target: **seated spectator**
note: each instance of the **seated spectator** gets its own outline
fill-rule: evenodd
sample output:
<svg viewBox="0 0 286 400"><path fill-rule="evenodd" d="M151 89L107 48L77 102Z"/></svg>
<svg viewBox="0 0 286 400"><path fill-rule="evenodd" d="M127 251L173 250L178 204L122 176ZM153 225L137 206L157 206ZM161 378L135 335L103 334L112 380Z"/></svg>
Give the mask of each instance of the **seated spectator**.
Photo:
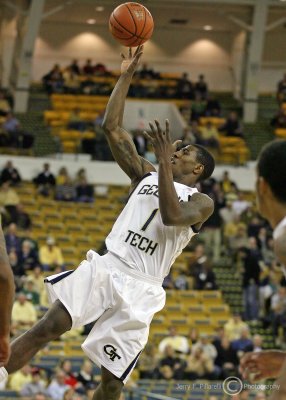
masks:
<svg viewBox="0 0 286 400"><path fill-rule="evenodd" d="M274 294L271 299L271 306L272 320L273 334L276 339L278 345L279 344L280 344L281 337L279 328L282 328L283 332L283 342L285 337L286 331L286 287L282 286L281 285L278 289L277 293Z"/></svg>
<svg viewBox="0 0 286 400"><path fill-rule="evenodd" d="M77 184L76 189L76 201L81 202L93 202L94 200L94 188L92 185L88 184L86 179L84 178L82 178L80 182Z"/></svg>
<svg viewBox="0 0 286 400"><path fill-rule="evenodd" d="M224 326L225 334L227 338L231 341L235 340L240 338L242 330L248 327L246 323L242 321L241 315L237 313L236 312Z"/></svg>
<svg viewBox="0 0 286 400"><path fill-rule="evenodd" d="M244 212L250 207L251 207L251 202L248 201L244 199L243 193L239 191L236 191L237 197L232 203L232 207L236 214L239 216Z"/></svg>
<svg viewBox="0 0 286 400"><path fill-rule="evenodd" d="M37 315L35 307L29 300L28 302L26 295L23 293L19 293L16 300L13 305L11 318L12 320L12 326L13 330L17 330L22 329L26 330L32 327L37 320Z"/></svg>
<svg viewBox="0 0 286 400"><path fill-rule="evenodd" d="M205 146L216 149L220 148L219 147L219 136L217 128L209 121L206 125L201 127L200 130L201 130L202 138L205 144Z"/></svg>
<svg viewBox="0 0 286 400"><path fill-rule="evenodd" d="M61 201L75 201L76 199L76 190L74 185L70 177L68 176L62 176L61 179L62 184L57 184L55 192L55 199Z"/></svg>
<svg viewBox="0 0 286 400"><path fill-rule="evenodd" d="M226 195L232 191L234 186L236 189L237 190L236 184L230 179L229 173L226 169L223 173L222 179L219 182L222 190L225 195Z"/></svg>
<svg viewBox="0 0 286 400"><path fill-rule="evenodd" d="M196 95L198 94L202 100L206 100L208 96L208 86L205 80L205 78L203 74L201 74L200 73L199 78L195 85L195 89Z"/></svg>
<svg viewBox="0 0 286 400"><path fill-rule="evenodd" d="M11 108L9 103L5 96L4 92L0 90L0 117L4 117L7 116L8 113L11 112Z"/></svg>
<svg viewBox="0 0 286 400"><path fill-rule="evenodd" d="M19 261L19 259L17 253L13 247L8 253L9 263L12 269L16 288L16 292L18 292L22 289L24 280L25 278L25 271L22 265Z"/></svg>
<svg viewBox="0 0 286 400"><path fill-rule="evenodd" d="M5 182L9 181L11 186L18 186L21 181L21 177L18 171L13 165L12 161L7 161L7 162L3 169L1 173L1 183L5 183Z"/></svg>
<svg viewBox="0 0 286 400"><path fill-rule="evenodd" d="M65 393L70 387L65 382L66 376L65 372L59 369L58 369L55 374L55 375L47 389L47 393L51 398L53 400L62 400Z"/></svg>
<svg viewBox="0 0 286 400"><path fill-rule="evenodd" d="M205 354L201 346L197 346L186 359L187 364L185 370L184 379L190 380L199 379L210 379L213 375L214 369L214 365L212 359Z"/></svg>
<svg viewBox="0 0 286 400"><path fill-rule="evenodd" d="M80 113L80 109L78 108L74 108L70 114L68 123L67 128L70 129L78 130L82 132L86 130L87 126L87 123L81 118Z"/></svg>
<svg viewBox="0 0 286 400"><path fill-rule="evenodd" d="M84 179L87 180L87 174L85 168L80 168L77 172L75 178L75 180L74 181L76 185Z"/></svg>
<svg viewBox="0 0 286 400"><path fill-rule="evenodd" d="M17 225L13 223L11 223L8 227L7 231L5 235L5 239L7 251L8 253L12 250L14 250L17 252L16 253L20 254L21 250L21 240L18 235L17 230Z"/></svg>
<svg viewBox="0 0 286 400"><path fill-rule="evenodd" d="M158 78L158 74L154 72L155 71L151 68L147 66L149 65L147 63L143 63L141 69L138 70L137 74L140 78L141 79L153 78Z"/></svg>
<svg viewBox="0 0 286 400"><path fill-rule="evenodd" d="M35 290L34 285L33 279L32 279L29 277L25 280L24 287L22 291L26 296L27 300L31 302L36 308L38 308L40 304L40 298L39 293Z"/></svg>
<svg viewBox="0 0 286 400"><path fill-rule="evenodd" d="M38 264L31 272L28 279L33 283L34 290L40 295L40 294L45 288L44 279L45 277L40 266Z"/></svg>
<svg viewBox="0 0 286 400"><path fill-rule="evenodd" d="M62 91L64 81L63 79L63 75L60 67L59 64L55 64L51 70L47 74L43 76L42 80L44 88L48 94L51 94L55 92L58 93Z"/></svg>
<svg viewBox="0 0 286 400"><path fill-rule="evenodd" d="M80 91L80 81L78 75L73 72L71 68L72 67L67 67L64 71L62 77L63 75L63 90L65 93L74 94L78 94Z"/></svg>
<svg viewBox="0 0 286 400"><path fill-rule="evenodd" d="M194 98L194 90L192 82L189 80L188 75L187 73L183 73L181 78L178 80L177 84L176 93L176 97L180 99L189 99L189 100Z"/></svg>
<svg viewBox="0 0 286 400"><path fill-rule="evenodd" d="M178 334L175 326L171 326L167 329L169 330L169 335L162 340L159 344L159 352L163 354L167 346L169 346L177 353L183 354L187 354L190 350L189 345L187 338L183 336Z"/></svg>
<svg viewBox="0 0 286 400"><path fill-rule="evenodd" d="M22 236L22 241L26 240L29 241L31 248L32 249L38 253L38 242L34 239L33 239L31 231L29 229L24 232L24 236Z"/></svg>
<svg viewBox="0 0 286 400"><path fill-rule="evenodd" d="M230 376L237 376L238 373L239 359L236 352L228 338L224 337L221 341L220 345L218 349L218 353L215 361L215 365L219 367L221 371L220 375L220 379L225 379Z"/></svg>
<svg viewBox="0 0 286 400"><path fill-rule="evenodd" d="M214 362L217 356L217 351L215 346L211 343L209 338L208 335L204 334L200 334L199 341L198 339L197 343L192 346L192 353L193 351L195 352L197 348L201 348L203 351L207 356L209 358Z"/></svg>
<svg viewBox="0 0 286 400"><path fill-rule="evenodd" d="M70 360L65 359L60 362L60 368L65 374L65 384L73 388L80 387L83 385L79 384L77 378L72 371L72 364Z"/></svg>
<svg viewBox="0 0 286 400"><path fill-rule="evenodd" d="M93 68L93 72L95 76L105 76L109 75L109 73L106 66L102 63L97 63Z"/></svg>
<svg viewBox="0 0 286 400"><path fill-rule="evenodd" d="M28 149L32 147L34 140L34 138L32 134L26 131L24 131L20 124L19 120L11 113L13 112L9 112L6 117L6 119L2 126L3 130L7 133L8 137L8 145L14 148L17 148Z"/></svg>
<svg viewBox="0 0 286 400"><path fill-rule="evenodd" d="M230 256L231 254L235 260L238 253L238 251L242 248L247 247L248 243L247 229L245 224L243 223L238 223L237 225L237 229L236 233L228 238L228 247L230 251Z"/></svg>
<svg viewBox="0 0 286 400"><path fill-rule="evenodd" d="M84 360L82 364L79 372L77 375L77 381L82 384L82 386L86 389L87 389L93 385L95 384L94 376L93 371L93 364L88 360Z"/></svg>
<svg viewBox="0 0 286 400"><path fill-rule="evenodd" d="M183 377L184 370L185 366L185 362L175 354L175 352L172 346L171 345L167 345L164 349L164 354L163 358L159 361L159 374L158 378L161 379L182 379Z"/></svg>
<svg viewBox="0 0 286 400"><path fill-rule="evenodd" d="M70 69L74 74L79 75L81 74L80 68L78 64L78 60L76 59L74 59L69 66Z"/></svg>
<svg viewBox="0 0 286 400"><path fill-rule="evenodd" d="M39 254L40 261L44 269L50 271L55 269L59 267L62 268L64 263L62 254L61 250L55 243L55 241L53 237L48 237L46 241L46 245L43 245L40 247Z"/></svg>
<svg viewBox="0 0 286 400"><path fill-rule="evenodd" d="M198 342L200 336L199 331L196 327L191 327L187 336L189 344L189 348L190 347Z"/></svg>
<svg viewBox="0 0 286 400"><path fill-rule="evenodd" d="M21 245L21 249L19 253L19 261L25 271L30 271L34 269L39 263L38 256L37 252L33 249L32 250L31 244L28 240L24 240Z"/></svg>
<svg viewBox="0 0 286 400"><path fill-rule="evenodd" d="M240 337L232 342L232 346L235 351L236 351L239 358L243 355L243 353L252 351L253 349L253 344L252 340L250 336L249 328L247 327L246 327L242 329Z"/></svg>
<svg viewBox="0 0 286 400"><path fill-rule="evenodd" d="M221 106L219 102L215 97L211 95L208 99L207 101L206 108L206 116L216 117L220 117L221 115Z"/></svg>
<svg viewBox="0 0 286 400"><path fill-rule="evenodd" d="M32 382L32 376L31 372L32 370L30 365L27 364L24 366L18 371L14 373L10 376L9 382L9 386L10 390L14 390L18 392L20 392L25 385L31 382Z"/></svg>
<svg viewBox="0 0 286 400"><path fill-rule="evenodd" d="M286 73L285 73L282 80L279 81L277 85L277 99L279 103L282 103L286 98Z"/></svg>
<svg viewBox="0 0 286 400"><path fill-rule="evenodd" d="M50 172L50 166L47 162L43 166L43 171L36 177L33 180L38 189L38 192L44 196L49 196L50 192L51 194L51 189L55 186L56 182L54 175Z"/></svg>
<svg viewBox="0 0 286 400"><path fill-rule="evenodd" d="M16 207L16 218L15 222L19 228L19 229L24 230L28 230L31 228L32 224L31 218L30 217L27 212L25 212L23 204L18 204Z"/></svg>
<svg viewBox="0 0 286 400"><path fill-rule="evenodd" d="M158 354L157 354L155 345L152 343L148 343L146 346L139 359L139 367L140 379L155 379L156 377L156 372L155 370L158 364Z"/></svg>
<svg viewBox="0 0 286 400"><path fill-rule="evenodd" d="M92 64L92 60L91 59L87 59L85 65L83 67L83 71L82 71L85 76L89 76L94 74L94 68Z"/></svg>
<svg viewBox="0 0 286 400"><path fill-rule="evenodd" d="M212 269L212 265L209 263L203 263L200 265L198 265L198 267L194 273L194 276L193 274L195 280L194 285L194 289L199 290L215 290L217 289L216 278L214 271Z"/></svg>
<svg viewBox="0 0 286 400"><path fill-rule="evenodd" d="M58 174L56 178L56 185L60 185L65 184L63 183L67 180L65 179L68 178L70 179L70 177L66 167L64 167L64 166L60 168Z"/></svg>
<svg viewBox="0 0 286 400"><path fill-rule="evenodd" d="M229 115L226 121L223 125L218 128L219 131L224 133L226 137L236 137L243 138L242 126L240 122L239 121L238 116L236 112L232 111Z"/></svg>
<svg viewBox="0 0 286 400"><path fill-rule="evenodd" d="M191 110L191 121L199 121L200 117L202 117L204 114L205 116L206 105L205 101L199 96L201 95L196 95L195 99L192 103Z"/></svg>
<svg viewBox="0 0 286 400"><path fill-rule="evenodd" d="M275 128L286 128L286 110L282 107L281 107L278 112L271 120L271 121L270 125Z"/></svg>
<svg viewBox="0 0 286 400"><path fill-rule="evenodd" d="M45 394L46 390L46 383L45 381L41 379L41 374L39 369L37 368L33 368L31 369L31 373L32 379L31 377L31 382L25 384L20 391L21 396L26 397L30 397L35 395L39 393L41 393Z"/></svg>
<svg viewBox="0 0 286 400"><path fill-rule="evenodd" d="M14 223L17 221L18 213L17 208L20 202L20 199L16 191L11 187L10 186L10 182L7 181L1 185L0 190L0 207L4 207L8 215L8 217L9 221Z"/></svg>
<svg viewBox="0 0 286 400"><path fill-rule="evenodd" d="M253 350L251 351L255 352L259 352L263 350L263 337L261 335L257 334L253 336Z"/></svg>
<svg viewBox="0 0 286 400"><path fill-rule="evenodd" d="M137 151L139 155L144 157L147 150L147 140L141 130L135 130L133 134L133 141L135 145Z"/></svg>

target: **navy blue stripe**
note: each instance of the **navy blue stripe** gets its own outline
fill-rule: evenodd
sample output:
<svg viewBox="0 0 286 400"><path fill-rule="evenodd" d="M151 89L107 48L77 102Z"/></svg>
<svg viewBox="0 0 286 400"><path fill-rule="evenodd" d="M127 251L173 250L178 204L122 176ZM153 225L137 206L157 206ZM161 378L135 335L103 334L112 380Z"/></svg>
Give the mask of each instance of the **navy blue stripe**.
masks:
<svg viewBox="0 0 286 400"><path fill-rule="evenodd" d="M194 233L199 233L200 229L196 229L193 224L191 227Z"/></svg>
<svg viewBox="0 0 286 400"><path fill-rule="evenodd" d="M128 367L125 371L120 378L120 380L124 381L125 379L128 375L134 366L138 359L141 353L141 350L138 354Z"/></svg>
<svg viewBox="0 0 286 400"><path fill-rule="evenodd" d="M131 196L134 192L142 180L149 176L151 176L151 172L148 173L142 176L134 188L129 194L127 200L127 202L125 203L127 203Z"/></svg>
<svg viewBox="0 0 286 400"><path fill-rule="evenodd" d="M50 280L48 279L50 278L46 278L44 281L44 282L48 282L49 283L54 284L60 281L68 276L74 272L74 270L69 270L71 271L67 271L59 276L56 277Z"/></svg>

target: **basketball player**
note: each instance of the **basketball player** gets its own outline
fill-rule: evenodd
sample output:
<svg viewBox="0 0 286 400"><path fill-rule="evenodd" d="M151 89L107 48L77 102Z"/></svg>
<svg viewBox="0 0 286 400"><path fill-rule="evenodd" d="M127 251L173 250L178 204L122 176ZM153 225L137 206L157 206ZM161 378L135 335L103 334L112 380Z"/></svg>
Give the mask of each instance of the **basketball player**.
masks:
<svg viewBox="0 0 286 400"><path fill-rule="evenodd" d="M257 179L256 188L258 209L261 215L268 220L274 230L273 232L274 244L274 251L277 258L284 266L285 270L286 262L286 140L277 140L270 143L263 148L258 160L257 171ZM280 386L280 390L273 391L271 399L286 399L286 352L282 351L271 350L254 353L248 353L241 359L241 369L245 378L254 378L254 380L259 380L267 378L274 378L281 377L277 382ZM283 371L281 369L284 363Z"/></svg>
<svg viewBox="0 0 286 400"><path fill-rule="evenodd" d="M6 249L6 245L5 240L1 226L1 219L0 222L0 368L8 362L10 354L10 327L11 313L15 288L14 287L14 283L13 274L9 262Z"/></svg>
<svg viewBox="0 0 286 400"><path fill-rule="evenodd" d="M13 342L10 360L6 366L6 370L2 367L2 374L12 373L27 363L38 350L49 341L55 339L69 329L74 328L96 321L92 330L82 345L84 351L92 361L101 366L102 372L102 380L94 395L94 400L114 400L119 399L123 386L133 369L142 350L147 342L150 324L154 314L163 308L165 301L165 293L162 287L162 283L175 259L213 211L213 202L208 196L199 193L193 186L198 182L209 177L214 170L214 159L203 147L188 146L176 152L170 138L168 122L164 131L157 121L151 125L152 130L150 134L159 163L159 172L147 161L138 155L130 135L122 127L124 104L131 81L143 51L143 47L139 47L133 56L131 50L127 59L123 59L120 77L109 100L103 125L114 158L131 179L131 192L127 204L119 216L106 240L108 253L102 257L90 249L86 258L75 271L67 271L47 278L46 282L52 306L45 316L30 330Z"/></svg>

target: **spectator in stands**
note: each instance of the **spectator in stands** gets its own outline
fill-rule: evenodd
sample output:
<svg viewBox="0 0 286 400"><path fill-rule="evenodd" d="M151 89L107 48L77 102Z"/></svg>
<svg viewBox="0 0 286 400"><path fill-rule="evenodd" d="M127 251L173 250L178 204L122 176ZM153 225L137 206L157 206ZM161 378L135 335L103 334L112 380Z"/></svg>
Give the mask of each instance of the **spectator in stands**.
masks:
<svg viewBox="0 0 286 400"><path fill-rule="evenodd" d="M222 178L219 182L222 190L225 195L226 195L232 191L234 186L236 189L237 190L236 184L230 179L229 173L226 169L223 173Z"/></svg>
<svg viewBox="0 0 286 400"><path fill-rule="evenodd" d="M197 379L208 379L211 377L214 370L214 365L212 360L203 350L201 346L199 346L186 358L187 365L185 370L184 379L192 380Z"/></svg>
<svg viewBox="0 0 286 400"><path fill-rule="evenodd" d="M238 217L234 210L233 209L231 200L227 200L226 203L225 207L221 208L219 211L220 216L223 224L223 233L225 241L227 241L230 236L234 235L237 230Z"/></svg>
<svg viewBox="0 0 286 400"><path fill-rule="evenodd" d="M83 179L87 180L87 176L86 169L84 168L80 168L77 172L75 176L75 177L74 181L76 185L80 183L82 180Z"/></svg>
<svg viewBox="0 0 286 400"><path fill-rule="evenodd" d="M200 334L200 336L198 342L192 346L192 353L193 351L195 352L197 348L201 348L203 351L207 356L209 358L214 362L217 356L217 351L215 346L210 342L209 337L208 335L204 334Z"/></svg>
<svg viewBox="0 0 286 400"><path fill-rule="evenodd" d="M154 344L150 342L146 346L140 357L139 362L139 367L140 379L152 379L156 378L156 372L155 368L157 367L158 363L158 355L156 351L156 348Z"/></svg>
<svg viewBox="0 0 286 400"><path fill-rule="evenodd" d="M174 350L172 346L171 345L167 345L164 349L164 354L163 358L159 361L159 374L158 378L161 379L182 379L185 367L185 363L181 358L176 355Z"/></svg>
<svg viewBox="0 0 286 400"><path fill-rule="evenodd" d="M285 73L282 80L279 81L277 85L277 99L279 103L283 103L285 101L286 97L286 73Z"/></svg>
<svg viewBox="0 0 286 400"><path fill-rule="evenodd" d="M23 204L18 204L16 207L16 218L15 222L19 228L19 229L23 230L27 230L31 228L32 227L32 223L31 219L29 215L24 209L24 208Z"/></svg>
<svg viewBox="0 0 286 400"><path fill-rule="evenodd" d="M248 225L247 232L249 237L253 237L257 238L260 230L264 225L264 221L260 218L258 214L256 213L257 214L253 214Z"/></svg>
<svg viewBox="0 0 286 400"><path fill-rule="evenodd" d="M205 248L202 243L198 243L195 248L194 254L191 258L189 262L189 274L194 277L195 281L195 289L200 290L214 290L217 288L215 275L211 268L213 268L205 252Z"/></svg>
<svg viewBox="0 0 286 400"><path fill-rule="evenodd" d="M167 329L169 330L169 335L162 340L159 344L159 352L163 354L167 346L170 346L177 353L184 354L188 354L189 350L190 350L188 340L183 336L178 334L175 326L171 326Z"/></svg>
<svg viewBox="0 0 286 400"><path fill-rule="evenodd" d="M225 379L230 376L237 376L238 372L239 359L236 352L228 338L224 337L221 341L220 345L218 349L218 353L215 361L215 365L219 367L221 371L220 375L220 379Z"/></svg>
<svg viewBox="0 0 286 400"><path fill-rule="evenodd" d="M17 225L13 223L11 223L8 227L6 235L5 233L5 237L7 252L9 253L12 249L16 251L16 253L20 254L21 250L21 240L18 235L17 232Z"/></svg>
<svg viewBox="0 0 286 400"><path fill-rule="evenodd" d="M39 265L37 265L31 272L28 279L33 282L34 289L40 296L40 294L44 289L45 291L44 279L44 275Z"/></svg>
<svg viewBox="0 0 286 400"><path fill-rule="evenodd" d="M51 189L55 186L56 182L54 175L50 172L50 165L46 162L43 166L43 171L36 177L33 180L38 189L38 192L44 196L49 196Z"/></svg>
<svg viewBox="0 0 286 400"><path fill-rule="evenodd" d="M215 117L220 117L221 115L221 106L219 102L215 97L211 95L208 99L207 101L206 108L206 116Z"/></svg>
<svg viewBox="0 0 286 400"><path fill-rule="evenodd" d="M56 178L56 185L60 185L65 184L63 183L67 180L65 179L68 178L70 179L70 176L68 172L66 166L65 168L64 166L60 168L58 174Z"/></svg>
<svg viewBox="0 0 286 400"><path fill-rule="evenodd" d="M26 240L29 241L30 244L32 249L37 252L38 252L38 244L36 240L34 238L33 240L32 234L30 230L26 230L24 233L24 236L22 237L22 241Z"/></svg>
<svg viewBox="0 0 286 400"><path fill-rule="evenodd" d="M63 75L60 67L59 64L55 64L53 67L42 79L43 84L44 88L49 95L55 92L61 92L62 90L64 81L63 80Z"/></svg>
<svg viewBox="0 0 286 400"><path fill-rule="evenodd" d="M92 64L92 60L91 59L87 59L85 65L83 67L83 74L86 76L90 76L94 74L94 68Z"/></svg>
<svg viewBox="0 0 286 400"><path fill-rule="evenodd" d="M97 63L93 68L93 72L95 76L107 76L111 74L108 71L106 66L102 63Z"/></svg>
<svg viewBox="0 0 286 400"><path fill-rule="evenodd" d="M55 269L59 267L62 268L64 263L62 254L61 250L55 243L55 241L53 237L48 237L46 241L46 245L41 246L39 252L39 258L44 270L46 270L50 271Z"/></svg>
<svg viewBox="0 0 286 400"><path fill-rule="evenodd" d="M93 202L94 200L94 188L92 185L88 184L86 178L81 178L81 179L80 183L79 181L76 187L76 201L81 202L87 202L85 203Z"/></svg>
<svg viewBox="0 0 286 400"><path fill-rule="evenodd" d="M272 296L271 300L272 322L273 330L273 334L277 341L277 344L280 344L280 337L281 339L279 327L280 329L280 326L283 330L283 337L285 337L286 331L286 287L281 285L278 289L277 293Z"/></svg>
<svg viewBox="0 0 286 400"><path fill-rule="evenodd" d="M55 199L61 201L75 201L76 199L76 190L74 185L70 177L68 176L62 176L61 182L63 182L61 184L57 184L55 192Z"/></svg>
<svg viewBox="0 0 286 400"><path fill-rule="evenodd" d="M16 289L16 292L18 292L22 289L25 276L25 271L22 265L19 261L17 253L13 247L8 253L9 261L11 267L13 272L15 285Z"/></svg>
<svg viewBox="0 0 286 400"><path fill-rule="evenodd" d="M74 94L78 94L80 91L80 81L78 75L73 72L71 68L72 67L68 67L64 70L63 75L63 90L65 93Z"/></svg>
<svg viewBox="0 0 286 400"><path fill-rule="evenodd" d="M13 329L17 330L21 329L26 330L32 327L37 320L36 310L33 304L29 301L24 293L19 293L16 300L13 305L12 312L12 325Z"/></svg>
<svg viewBox="0 0 286 400"><path fill-rule="evenodd" d="M224 124L218 128L219 131L224 133L226 137L237 137L241 138L245 137L243 135L242 126L238 118L238 116L236 112L232 111L229 115Z"/></svg>
<svg viewBox="0 0 286 400"><path fill-rule="evenodd" d="M253 350L251 351L255 352L259 352L263 350L263 337L261 335L257 334L253 336Z"/></svg>
<svg viewBox="0 0 286 400"><path fill-rule="evenodd" d="M201 98L201 96L197 94L195 97L194 101L192 102L191 111L191 121L199 121L200 117L204 116L205 115L206 105L205 101Z"/></svg>
<svg viewBox="0 0 286 400"><path fill-rule="evenodd" d="M70 114L69 117L69 119L67 127L69 129L78 130L82 132L86 130L87 128L87 123L81 118L80 113L80 109L78 108L74 108Z"/></svg>
<svg viewBox="0 0 286 400"><path fill-rule="evenodd" d="M25 384L20 391L21 396L31 397L39 393L41 393L45 394L46 390L46 383L43 379L42 381L40 371L38 368L32 368L31 372L32 378L31 382Z"/></svg>
<svg viewBox="0 0 286 400"><path fill-rule="evenodd" d="M208 86L205 80L205 78L203 74L201 74L200 73L199 78L195 85L195 89L196 95L198 95L200 96L202 100L206 100L208 96Z"/></svg>
<svg viewBox="0 0 286 400"><path fill-rule="evenodd" d="M0 190L0 207L4 207L7 212L9 216L10 222L16 222L18 217L17 206L19 205L20 201L19 197L17 193L14 189L10 187L10 182L7 181L1 185Z"/></svg>
<svg viewBox="0 0 286 400"><path fill-rule="evenodd" d="M282 107L281 106L279 110L277 113L271 120L271 121L270 125L275 128L286 128L286 110Z"/></svg>
<svg viewBox="0 0 286 400"><path fill-rule="evenodd" d="M251 337L250 339L250 334L249 329L250 328L246 327L242 329L241 334L239 338L233 341L232 340L232 345L233 349L237 352L238 357L241 358L243 354L243 353L248 352L253 350L253 343Z"/></svg>
<svg viewBox="0 0 286 400"><path fill-rule="evenodd" d="M10 105L5 96L5 94L1 89L0 92L0 117L5 117L11 110L11 109Z"/></svg>
<svg viewBox="0 0 286 400"><path fill-rule="evenodd" d="M238 313L234 313L233 317L231 317L229 321L224 325L225 334L227 338L231 341L238 339L241 335L241 333L243 329L248 327L246 323L242 321L241 315Z"/></svg>
<svg viewBox="0 0 286 400"><path fill-rule="evenodd" d="M194 90L192 82L189 80L188 75L187 73L183 73L181 77L178 81L177 84L176 93L176 97L182 99L187 99L189 100L194 98Z"/></svg>
<svg viewBox="0 0 286 400"><path fill-rule="evenodd" d="M47 396L45 394L41 393L37 393L37 395L36 393L32 399L33 400L49 400Z"/></svg>
<svg viewBox="0 0 286 400"><path fill-rule="evenodd" d="M195 344L199 339L200 336L199 331L196 327L191 327L188 334L189 347L191 348L191 346Z"/></svg>
<svg viewBox="0 0 286 400"><path fill-rule="evenodd" d="M24 269L26 271L30 271L34 269L39 263L38 256L37 252L33 249L32 250L31 244L28 240L24 240L21 245L21 249L19 253L19 261Z"/></svg>
<svg viewBox="0 0 286 400"><path fill-rule="evenodd" d="M26 296L27 300L31 302L36 308L38 308L40 304L40 298L39 294L35 289L33 280L29 277L28 277L25 282L24 287L22 291Z"/></svg>
<svg viewBox="0 0 286 400"><path fill-rule="evenodd" d="M237 196L237 199L232 202L232 207L236 214L239 216L244 212L250 207L251 207L251 203L249 201L245 200L242 192L237 190L236 192Z"/></svg>
<svg viewBox="0 0 286 400"><path fill-rule="evenodd" d="M141 69L138 70L137 74L140 78L141 79L154 78L152 79L158 78L159 73L157 73L152 69L154 68L150 68L147 63L143 63Z"/></svg>
<svg viewBox="0 0 286 400"><path fill-rule="evenodd" d="M62 400L65 392L70 388L65 382L66 376L65 372L59 369L55 372L55 376L51 382L47 389L47 393L51 398L53 400Z"/></svg>
<svg viewBox="0 0 286 400"><path fill-rule="evenodd" d="M19 392L24 386L32 381L31 366L27 364L24 366L18 371L11 375L9 382L9 385L10 389Z"/></svg>
<svg viewBox="0 0 286 400"><path fill-rule="evenodd" d="M72 364L70 360L65 359L61 361L60 364L59 368L65 373L65 379L64 381L68 386L73 388L80 387L83 385L79 384L77 378L72 371Z"/></svg>
<svg viewBox="0 0 286 400"><path fill-rule="evenodd" d="M191 128L190 130L192 134L195 139L195 144L196 144L200 145L205 146L205 142L202 136L202 134L199 126L198 121L195 120L191 122Z"/></svg>
<svg viewBox="0 0 286 400"><path fill-rule="evenodd" d="M133 141L135 145L137 151L139 155L144 157L147 150L147 140L143 134L141 130L135 130L133 134Z"/></svg>
<svg viewBox="0 0 286 400"><path fill-rule="evenodd" d="M261 252L258 247L256 238L250 236L248 243L248 247L240 250L241 255L243 263L243 288L244 304L245 320L258 320L259 314L259 288L260 262L262 258Z"/></svg>
<svg viewBox="0 0 286 400"><path fill-rule="evenodd" d="M81 367L79 372L77 375L77 381L82 384L85 389L87 389L95 384L94 376L93 371L93 364L88 360L84 360Z"/></svg>
<svg viewBox="0 0 286 400"><path fill-rule="evenodd" d="M7 161L7 162L3 169L1 173L1 183L3 183L7 181L9 181L11 186L15 186L19 185L20 182L21 184L21 177L18 171L13 165L12 161Z"/></svg>
<svg viewBox="0 0 286 400"><path fill-rule="evenodd" d="M69 66L71 70L74 74L79 75L81 74L80 68L78 64L78 60L76 59L74 59Z"/></svg>
<svg viewBox="0 0 286 400"><path fill-rule="evenodd" d="M208 121L205 126L203 126L200 128L202 136L202 138L205 144L205 146L215 149L218 149L219 147L219 136L217 128L210 122L212 121Z"/></svg>
<svg viewBox="0 0 286 400"><path fill-rule="evenodd" d="M247 228L245 224L241 222L237 224L237 229L234 235L229 237L228 240L228 248L230 251L230 255L234 258L232 259L236 260L239 250L247 247L248 243Z"/></svg>
<svg viewBox="0 0 286 400"><path fill-rule="evenodd" d="M20 124L19 120L14 116L12 112L9 112L6 117L6 119L3 124L2 126L3 130L7 133L8 137L8 145L14 148L17 148L28 149L32 147L34 140L34 138L32 134L26 131L24 131Z"/></svg>

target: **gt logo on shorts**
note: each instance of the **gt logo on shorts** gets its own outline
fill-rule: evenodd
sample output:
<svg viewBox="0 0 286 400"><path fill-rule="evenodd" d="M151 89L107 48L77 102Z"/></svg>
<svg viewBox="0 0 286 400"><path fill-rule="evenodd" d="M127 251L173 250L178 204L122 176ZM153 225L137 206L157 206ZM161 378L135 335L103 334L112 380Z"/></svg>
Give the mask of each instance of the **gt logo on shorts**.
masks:
<svg viewBox="0 0 286 400"><path fill-rule="evenodd" d="M121 359L121 356L120 356L116 353L117 349L113 346L109 344L104 346L104 351L108 356L109 354L109 357L113 362L117 356L118 359Z"/></svg>

